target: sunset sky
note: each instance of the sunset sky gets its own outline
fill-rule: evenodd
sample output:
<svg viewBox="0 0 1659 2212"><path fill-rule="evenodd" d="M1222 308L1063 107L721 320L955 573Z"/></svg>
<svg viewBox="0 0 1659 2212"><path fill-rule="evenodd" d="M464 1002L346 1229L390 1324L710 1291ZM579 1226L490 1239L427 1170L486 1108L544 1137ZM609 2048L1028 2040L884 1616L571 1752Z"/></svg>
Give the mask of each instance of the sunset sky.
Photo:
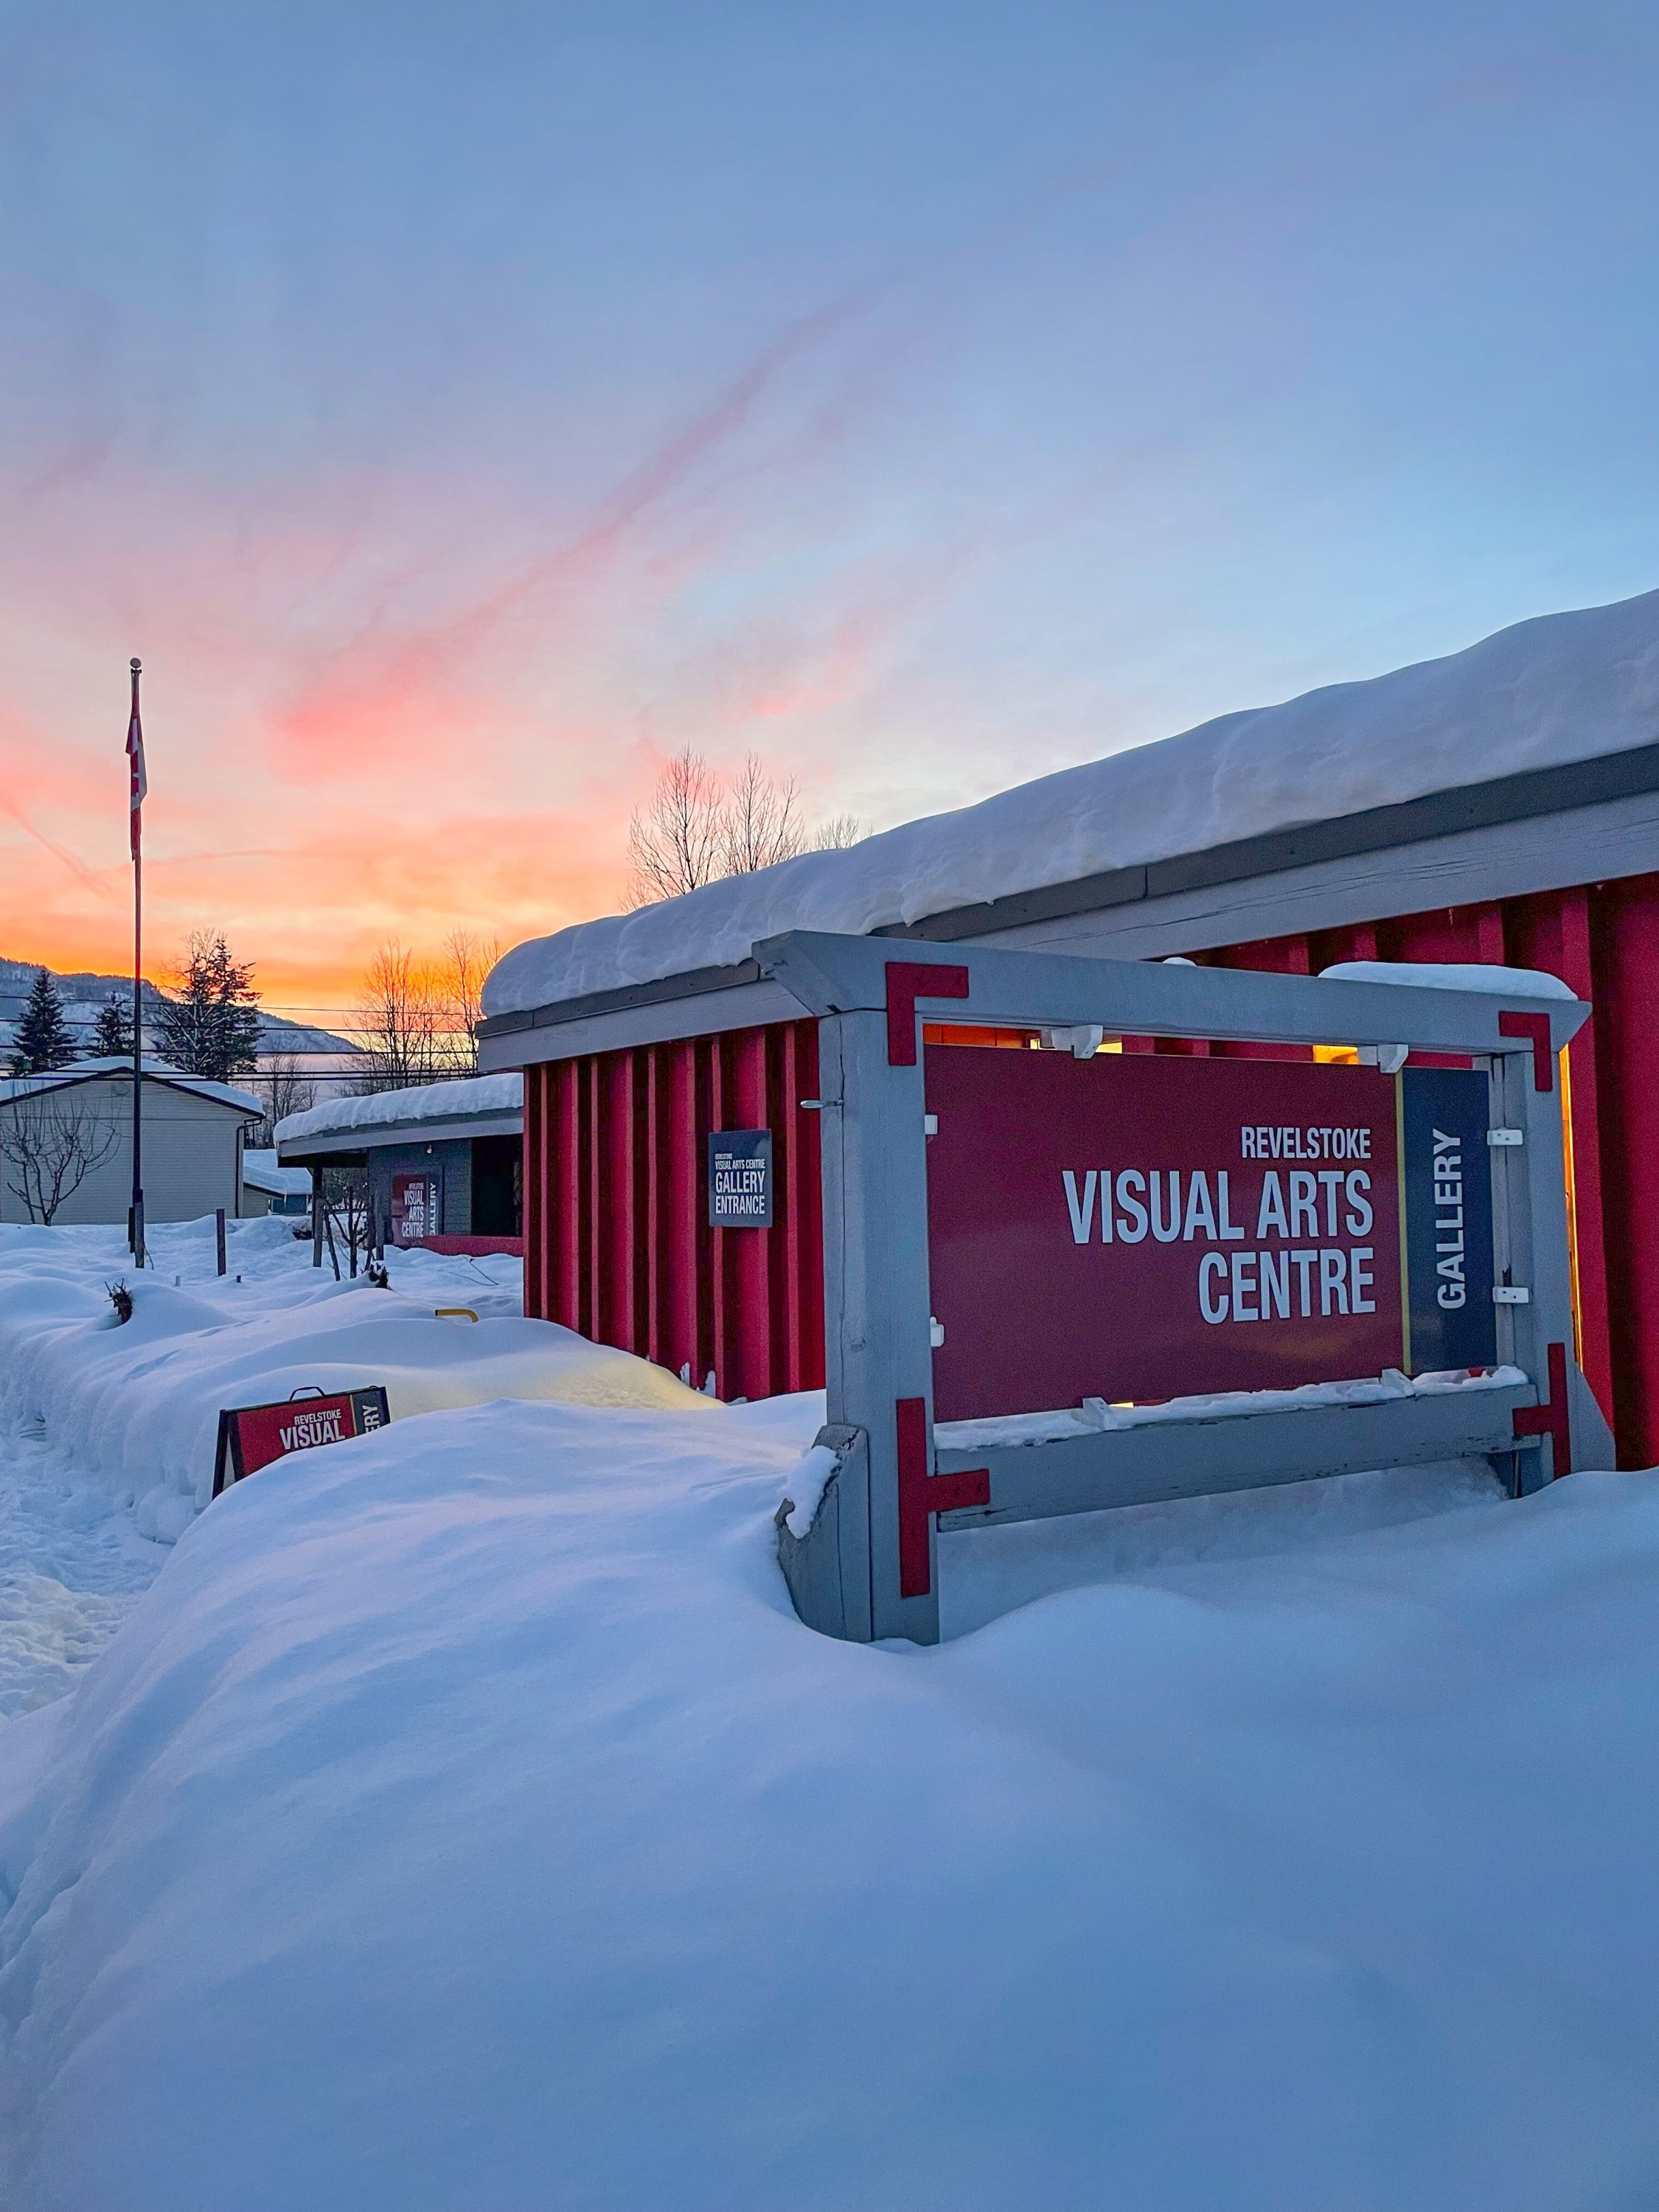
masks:
<svg viewBox="0 0 1659 2212"><path fill-rule="evenodd" d="M337 1011L380 939L434 947L458 924L509 943L619 903L629 808L684 743L729 766L751 749L799 781L811 814L850 810L879 827L1237 708L1460 647L1511 620L1659 585L1658 12L1650 7L1000 4L429 5L66 4L9 7L0 52L0 954L118 969L131 944L123 744L129 655L143 657L152 970L199 924L224 927L277 1007Z"/></svg>

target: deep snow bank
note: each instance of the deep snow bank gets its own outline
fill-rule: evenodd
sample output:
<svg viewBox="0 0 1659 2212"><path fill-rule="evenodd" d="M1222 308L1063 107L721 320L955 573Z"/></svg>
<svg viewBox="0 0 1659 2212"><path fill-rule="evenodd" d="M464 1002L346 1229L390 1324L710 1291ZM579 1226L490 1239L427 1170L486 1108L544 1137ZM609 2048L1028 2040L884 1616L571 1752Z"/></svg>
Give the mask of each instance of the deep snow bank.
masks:
<svg viewBox="0 0 1659 2212"><path fill-rule="evenodd" d="M1405 1527L1364 1528L1341 1499L1386 1510L1389 1477L1310 1486L1255 1517L1243 1498L1102 1516L1115 1579L1055 1593L937 1650L859 1649L814 1637L794 1620L772 1557L771 1512L817 1408L789 1401L738 1409L498 1405L438 1414L267 1470L197 1520L110 1650L70 1698L12 1724L0 1778L0 2199L24 2212L599 2208L849 2212L855 2207L1327 2212L1333 2205L1532 2212L1650 2204L1659 2198L1659 1963L1655 1947L1659 1486L1646 1477L1581 1475L1515 1505L1466 1481L1449 1510Z"/></svg>
<svg viewBox="0 0 1659 2212"><path fill-rule="evenodd" d="M507 1308L520 1305L518 1263L504 1261L513 1288L504 1296L475 1265L417 1250L388 1255L395 1287L386 1291L315 1270L286 1222L269 1218L234 1225L228 1276L213 1275L211 1220L187 1225L156 1245L156 1267L138 1273L125 1264L114 1231L0 1230L0 1417L32 1425L46 1442L135 1498L140 1534L172 1542L210 1500L219 1409L276 1400L311 1384L331 1392L384 1382L393 1418L501 1398L554 1399L592 1405L703 1404L667 1372ZM119 1325L107 1289L117 1279L131 1291L132 1318ZM467 1306L477 1322L437 1316L437 1306Z"/></svg>
<svg viewBox="0 0 1659 2212"><path fill-rule="evenodd" d="M152 1235L153 1268L135 1274L118 1230L0 1225L0 1722L62 1693L110 1638L210 1493L218 1408L283 1396L301 1385L386 1382L394 1416L503 1396L593 1403L680 1404L690 1395L662 1372L521 1316L521 1264L499 1255L470 1261L416 1249L388 1255L397 1295L334 1281L279 1218L228 1224L229 1273L216 1278L212 1220L159 1227ZM134 1320L118 1328L106 1285L125 1280L133 1291ZM437 1305L465 1306L480 1314L480 1326L434 1316Z"/></svg>

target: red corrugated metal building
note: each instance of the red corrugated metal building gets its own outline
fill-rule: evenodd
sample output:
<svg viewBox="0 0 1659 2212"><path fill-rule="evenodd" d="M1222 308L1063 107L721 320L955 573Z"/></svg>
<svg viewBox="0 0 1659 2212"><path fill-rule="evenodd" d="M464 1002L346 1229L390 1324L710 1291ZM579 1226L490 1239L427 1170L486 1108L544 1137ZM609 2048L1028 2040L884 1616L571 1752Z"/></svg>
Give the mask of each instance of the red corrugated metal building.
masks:
<svg viewBox="0 0 1659 2212"><path fill-rule="evenodd" d="M1545 969L1595 1005L1566 1067L1581 1363L1613 1426L1624 1464L1659 1462L1659 1048L1652 1025L1659 958L1659 742L1429 793L1422 797L939 914L878 934L1133 957L1169 957L1308 974L1352 959L1498 963ZM816 1025L751 960L498 1014L483 1025L484 1065L526 1068L526 1310L667 1365L731 1399L819 1386L824 1374L817 1114ZM713 1129L763 1127L774 1132L778 1213L770 1231L711 1230L703 1224L702 1146ZM1221 1053L1257 1048L1162 1041L1157 1049Z"/></svg>

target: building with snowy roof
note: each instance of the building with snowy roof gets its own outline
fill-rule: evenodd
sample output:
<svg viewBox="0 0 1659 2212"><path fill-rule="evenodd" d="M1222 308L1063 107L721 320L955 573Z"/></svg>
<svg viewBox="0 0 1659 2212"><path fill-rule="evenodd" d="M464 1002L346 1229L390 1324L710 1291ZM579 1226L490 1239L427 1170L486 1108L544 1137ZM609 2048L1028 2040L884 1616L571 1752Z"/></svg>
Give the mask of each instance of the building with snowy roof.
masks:
<svg viewBox="0 0 1659 2212"><path fill-rule="evenodd" d="M495 1073L362 1096L336 1097L281 1121L275 1130L276 1159L282 1169L306 1168L325 1195L355 1181L362 1187L385 1241L404 1245L422 1243L447 1252L519 1251L522 1230L522 1078L517 1073Z"/></svg>
<svg viewBox="0 0 1659 2212"><path fill-rule="evenodd" d="M55 1073L0 1080L0 1220L76 1225L125 1224L131 1196L132 1078L131 1060L114 1058L83 1060ZM195 1219L222 1208L233 1218L241 1212L242 1162L246 1135L263 1116L258 1098L238 1088L148 1063L143 1073L143 1166L147 1221L152 1224Z"/></svg>
<svg viewBox="0 0 1659 2212"><path fill-rule="evenodd" d="M241 1212L245 1218L270 1214L301 1218L310 1215L312 1178L308 1168L281 1166L275 1149L245 1150L243 1156Z"/></svg>
<svg viewBox="0 0 1659 2212"><path fill-rule="evenodd" d="M1506 963L1549 970L1596 1007L1565 1058L1581 1358L1632 1464L1659 1457L1659 1061L1651 1013L1659 934L1659 592L1622 603L1529 620L1449 657L1246 712L1016 787L975 805L519 945L497 965L485 987L481 1063L526 1073L526 1309L697 1373L712 1368L721 1395L759 1395L822 1381L816 1114L816 1023L754 960L755 945L791 928L1309 973L1353 960ZM769 1127L780 1162L778 1214L765 1233L701 1228L699 1147L713 1129ZM1158 1049L1228 1054L1225 1040L1158 1041Z"/></svg>

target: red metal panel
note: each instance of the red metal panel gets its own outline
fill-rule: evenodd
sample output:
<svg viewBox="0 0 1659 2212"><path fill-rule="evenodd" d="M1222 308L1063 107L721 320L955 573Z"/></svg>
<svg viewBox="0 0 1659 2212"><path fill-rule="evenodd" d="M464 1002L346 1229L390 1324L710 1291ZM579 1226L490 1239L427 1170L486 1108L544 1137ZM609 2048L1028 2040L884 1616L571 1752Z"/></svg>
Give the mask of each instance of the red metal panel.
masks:
<svg viewBox="0 0 1659 2212"><path fill-rule="evenodd" d="M775 1232L733 1228L720 1233L726 1247L726 1284L730 1310L728 1354L732 1361L731 1383L722 1395L757 1398L770 1395L774 1388L770 1358L771 1318L769 1252ZM732 1042L732 1090L729 1110L732 1127L769 1127L767 1073L768 1035L763 1028L739 1033Z"/></svg>
<svg viewBox="0 0 1659 2212"><path fill-rule="evenodd" d="M583 1326L581 1289L583 1272L581 1231L581 1062L566 1062L556 1070L561 1152L558 1194L560 1209L550 1241L556 1255L556 1300L553 1318L574 1331Z"/></svg>
<svg viewBox="0 0 1659 2212"><path fill-rule="evenodd" d="M643 1352L654 1364L665 1363L662 1200L663 1170L660 1095L664 1080L662 1056L649 1049L641 1054L645 1072L644 1251L643 1255L646 1310Z"/></svg>
<svg viewBox="0 0 1659 2212"><path fill-rule="evenodd" d="M726 1248L728 1231L707 1227L704 1185L707 1134L725 1125L726 1092L726 1055L730 1038L718 1036L705 1041L707 1057L704 1112L699 1117L697 1152L697 1218L706 1243L711 1302L710 1325L710 1359L715 1379L715 1394L723 1398L731 1394L728 1323Z"/></svg>
<svg viewBox="0 0 1659 2212"><path fill-rule="evenodd" d="M602 1124L602 1064L596 1059L586 1063L587 1078L583 1091L582 1165L585 1200L582 1303L584 1334L604 1341L602 1288L604 1267L602 1162L599 1133Z"/></svg>
<svg viewBox="0 0 1659 2212"><path fill-rule="evenodd" d="M1659 1024L1656 1024L1653 977L1659 973L1659 878L1652 875L1607 886L1596 895L1601 920L1596 932L1598 1069L1603 1140L1601 1151L1615 1420L1621 1465L1648 1466L1659 1461Z"/></svg>
<svg viewBox="0 0 1659 2212"><path fill-rule="evenodd" d="M1611 1424L1614 1409L1609 1318L1598 1062L1601 1018L1595 1013L1569 1047L1567 1089L1562 1104L1570 1119L1574 1273L1580 1362ZM1516 961L1557 975L1578 995L1595 1005L1600 995L1595 979L1595 943L1603 921L1604 894L1581 887L1518 902L1510 927Z"/></svg>
<svg viewBox="0 0 1659 2212"><path fill-rule="evenodd" d="M533 1321L546 1321L546 1239L535 1234L535 1226L546 1218L546 1068L525 1068L525 1310Z"/></svg>
<svg viewBox="0 0 1659 2212"><path fill-rule="evenodd" d="M702 1364L698 1328L698 1141L696 1124L696 1050L689 1039L655 1048L666 1060L668 1126L666 1130L665 1296L666 1305L667 1364L678 1371L684 1367L693 1384L700 1387L706 1370Z"/></svg>
<svg viewBox="0 0 1659 2212"><path fill-rule="evenodd" d="M781 1207L782 1345L785 1390L800 1390L803 1368L801 1335L801 1124L811 1116L802 1112L799 1101L807 1092L800 1066L800 1030L793 1023L783 1029L779 1047L781 1097L777 1118L782 1141L782 1156L775 1170Z"/></svg>
<svg viewBox="0 0 1659 2212"><path fill-rule="evenodd" d="M599 1104L594 1147L599 1197L596 1206L600 1259L596 1263L598 1332L603 1340L630 1352L638 1348L635 1292L636 1248L634 1170L635 1121L635 1054L626 1051L601 1057L595 1063Z"/></svg>
<svg viewBox="0 0 1659 2212"><path fill-rule="evenodd" d="M796 1387L805 1389L823 1389L825 1382L825 1318L823 1301L823 1234L821 1173L821 1115L811 1112L798 1116L796 1133L801 1156L800 1201L801 1224L799 1295L801 1318L802 1367ZM803 1022L797 1025L800 1053L800 1073L804 1096L818 1097L821 1085L817 1023Z"/></svg>

